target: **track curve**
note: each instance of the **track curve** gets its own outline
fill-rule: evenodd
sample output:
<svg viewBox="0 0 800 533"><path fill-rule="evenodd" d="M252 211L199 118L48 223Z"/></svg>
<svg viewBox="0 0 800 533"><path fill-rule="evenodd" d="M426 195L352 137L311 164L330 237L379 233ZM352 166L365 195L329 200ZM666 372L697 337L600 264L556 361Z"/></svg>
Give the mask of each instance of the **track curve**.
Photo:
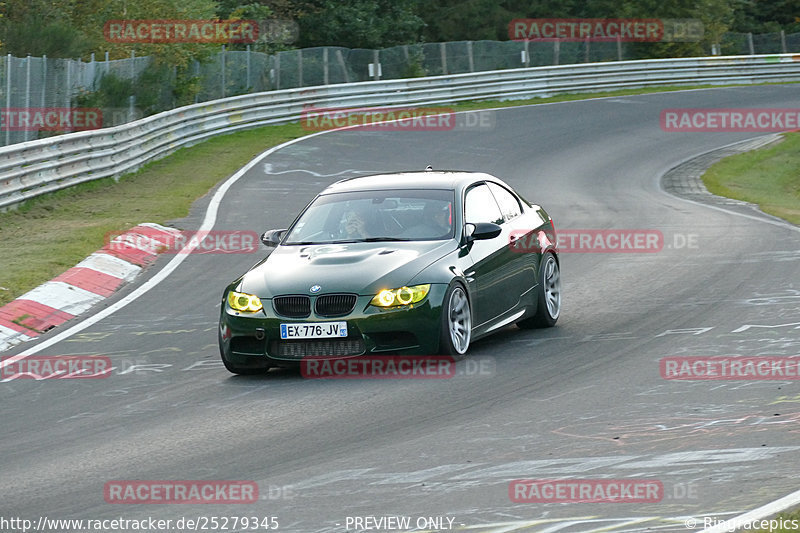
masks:
<svg viewBox="0 0 800 533"><path fill-rule="evenodd" d="M650 527L684 532L686 516L722 518L766 503L797 489L799 474L789 467L800 460L800 388L797 381L668 382L659 376L659 359L670 355L791 355L800 353L800 233L680 200L659 189L659 177L686 158L753 136L746 133L664 133L659 127L660 109L682 107L800 107L796 86L780 85L674 92L494 110L494 130L435 132L330 132L287 145L252 166L223 197L214 229L260 230L284 226L324 186L343 177L365 173L432 167L487 171L507 181L531 201L545 206L559 228L636 228L662 231L665 249L653 254L563 254L564 303L558 327L545 331L522 331L513 326L474 344L456 379L407 381L309 381L284 370L261 377L231 377L218 362L215 335L219 296L226 283L257 260L254 256L193 254L154 288L115 313L40 353L109 355L116 368L109 378L96 380L16 380L1 384L0 396L5 407L0 488L5 516L64 518L220 516L278 516L282 531L345 532L347 516L453 517L453 529L559 531L638 531ZM508 499L510 480L560 478L657 478L665 487L665 499L651 504L519 504ZM258 482L262 500L249 505L111 505L102 498L107 480L244 479ZM182 226L198 228L211 197L200 200ZM478 373L471 362L485 362L489 371ZM162 257L150 277L170 260ZM684 246L692 234L697 247Z"/></svg>

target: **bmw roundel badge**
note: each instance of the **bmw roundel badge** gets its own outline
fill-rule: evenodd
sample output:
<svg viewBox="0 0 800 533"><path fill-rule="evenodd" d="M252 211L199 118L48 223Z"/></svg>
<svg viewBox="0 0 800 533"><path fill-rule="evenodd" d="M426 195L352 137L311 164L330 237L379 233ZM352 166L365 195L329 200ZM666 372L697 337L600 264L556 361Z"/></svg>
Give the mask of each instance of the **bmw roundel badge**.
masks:
<svg viewBox="0 0 800 533"><path fill-rule="evenodd" d="M314 285L310 287L310 292L313 293L317 293L321 290L321 286L319 285Z"/></svg>

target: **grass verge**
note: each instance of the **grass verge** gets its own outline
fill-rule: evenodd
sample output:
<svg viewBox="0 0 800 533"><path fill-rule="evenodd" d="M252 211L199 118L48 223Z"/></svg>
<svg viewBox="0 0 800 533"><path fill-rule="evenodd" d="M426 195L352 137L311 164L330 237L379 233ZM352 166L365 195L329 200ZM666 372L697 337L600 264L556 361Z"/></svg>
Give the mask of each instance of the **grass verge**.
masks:
<svg viewBox="0 0 800 533"><path fill-rule="evenodd" d="M761 522L767 522L768 528L760 529L754 532L756 533L796 533L800 528L800 509L791 512L783 513L770 519L767 519ZM782 524L788 527L778 527ZM763 524L759 523L760 527Z"/></svg>
<svg viewBox="0 0 800 533"><path fill-rule="evenodd" d="M195 146L181 149L169 156L122 177L117 181L110 178L87 183L30 200L17 209L0 214L0 306L69 269L91 253L103 246L105 235L111 232L125 230L142 222L164 223L187 215L192 204L207 193L212 187L235 172L256 155L273 146L307 134L298 123L284 125L268 126L213 138ZM524 100L468 102L449 106L458 111L569 101L612 96L622 96L711 87L706 85L690 87L663 87L565 95Z"/></svg>
<svg viewBox="0 0 800 533"><path fill-rule="evenodd" d="M784 219L796 225L800 225L800 132L783 133L783 141L761 149L731 156L719 161L708 169L702 178L709 191L715 194L757 204L762 211Z"/></svg>

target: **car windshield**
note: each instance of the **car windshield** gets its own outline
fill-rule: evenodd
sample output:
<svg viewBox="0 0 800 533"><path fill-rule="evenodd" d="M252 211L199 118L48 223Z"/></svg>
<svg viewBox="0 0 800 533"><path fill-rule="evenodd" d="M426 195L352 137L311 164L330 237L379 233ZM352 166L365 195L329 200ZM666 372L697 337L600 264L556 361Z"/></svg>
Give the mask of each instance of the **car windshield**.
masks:
<svg viewBox="0 0 800 533"><path fill-rule="evenodd" d="M336 193L321 195L311 204L289 230L283 244L312 244L357 242L442 240L453 238L453 202L454 194L452 190L379 190Z"/></svg>

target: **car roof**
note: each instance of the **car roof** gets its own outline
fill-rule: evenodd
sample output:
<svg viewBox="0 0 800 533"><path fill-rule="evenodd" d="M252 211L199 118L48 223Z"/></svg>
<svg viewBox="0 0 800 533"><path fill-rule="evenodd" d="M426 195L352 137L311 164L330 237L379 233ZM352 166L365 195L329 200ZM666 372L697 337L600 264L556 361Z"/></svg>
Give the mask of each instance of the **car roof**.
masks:
<svg viewBox="0 0 800 533"><path fill-rule="evenodd" d="M348 178L334 183L319 194L326 194L350 191L400 189L437 189L460 190L477 181L488 180L503 183L494 176L481 172L454 170L429 170L425 171L408 171L392 173L387 173Z"/></svg>

